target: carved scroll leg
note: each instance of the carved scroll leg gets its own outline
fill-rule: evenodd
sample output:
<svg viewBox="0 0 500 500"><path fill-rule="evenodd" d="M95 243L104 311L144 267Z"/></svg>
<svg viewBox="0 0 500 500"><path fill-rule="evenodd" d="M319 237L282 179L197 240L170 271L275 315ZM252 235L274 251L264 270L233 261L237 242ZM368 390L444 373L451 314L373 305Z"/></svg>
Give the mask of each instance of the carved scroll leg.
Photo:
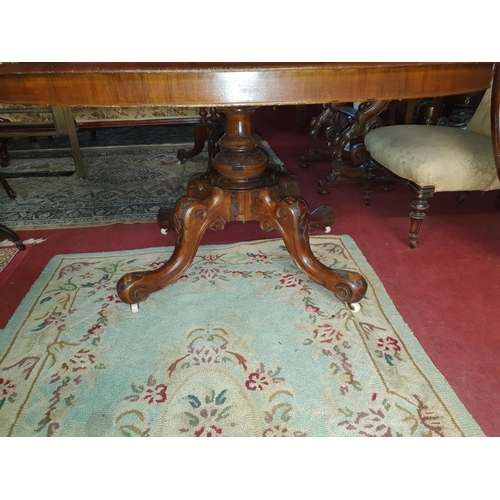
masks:
<svg viewBox="0 0 500 500"><path fill-rule="evenodd" d="M180 162L184 161L183 160L195 157L201 153L206 142L209 136L210 126L207 120L207 111L204 107L200 111L201 120L195 125L194 130L194 142L193 149L189 150L179 149L177 153L177 157Z"/></svg>
<svg viewBox="0 0 500 500"><path fill-rule="evenodd" d="M222 230L227 217L226 213L230 204L228 197L219 188L214 188L213 194L210 199L205 202L195 198L189 197L181 198L176 205L174 217L174 226L177 233L177 240L174 252L169 260L161 267L156 270L130 273L125 275L118 281L117 288L118 295L123 302L130 304L136 304L146 299L150 294L160 290L173 283L189 266L192 262L199 246L203 235L208 228Z"/></svg>
<svg viewBox="0 0 500 500"><path fill-rule="evenodd" d="M326 233L331 233L331 227L335 221L335 213L332 207L324 205L319 207L314 210L309 214L309 218L310 228L323 228Z"/></svg>
<svg viewBox="0 0 500 500"><path fill-rule="evenodd" d="M300 196L300 182L298 176L290 172L280 171L275 174L275 180L278 186L277 197L281 199L291 196ZM335 221L335 214L333 208L327 205L323 205L310 212L309 217L310 228L322 228L327 233L331 232L331 227Z"/></svg>
<svg viewBox="0 0 500 500"><path fill-rule="evenodd" d="M209 177L203 173L201 174L195 174L190 180L187 187L187 196L203 201L209 197L209 191L206 187L209 181ZM169 230L175 227L175 208L161 208L158 213L157 218L157 222L160 228L162 234L167 234Z"/></svg>
<svg viewBox="0 0 500 500"><path fill-rule="evenodd" d="M309 168L311 161L324 161L331 153L331 149L328 147L320 146L318 143L318 136L321 128L331 122L334 112L330 106L324 105L324 108L322 112L319 116L313 118L310 123L309 140L309 148L304 156L300 156L299 168Z"/></svg>
<svg viewBox="0 0 500 500"><path fill-rule="evenodd" d="M298 266L314 281L332 291L338 299L349 304L359 302L365 295L367 288L367 284L365 280L359 273L341 270L331 269L319 262L312 252L309 241L309 213L305 200L300 197L287 197L277 203L274 209L274 216L261 218L262 222L270 222L278 231L283 239L288 250Z"/></svg>

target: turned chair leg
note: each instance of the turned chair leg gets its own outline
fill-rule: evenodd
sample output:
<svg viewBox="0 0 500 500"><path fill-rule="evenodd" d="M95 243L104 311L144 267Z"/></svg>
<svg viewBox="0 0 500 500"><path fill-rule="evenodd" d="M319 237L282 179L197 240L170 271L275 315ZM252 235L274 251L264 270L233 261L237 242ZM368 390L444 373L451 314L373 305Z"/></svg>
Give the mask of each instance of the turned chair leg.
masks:
<svg viewBox="0 0 500 500"><path fill-rule="evenodd" d="M375 172L377 168L372 161L368 161L364 166L365 170L364 179L364 203L367 207L371 202L371 195L373 191L373 187L375 176Z"/></svg>
<svg viewBox="0 0 500 500"><path fill-rule="evenodd" d="M429 192L429 190L424 188L417 189L417 196L411 203L412 212L410 210L410 229L408 235L410 248L416 248L418 245L418 239L420 235L420 231L423 221L426 216L425 210L430 206L426 199L433 196L434 191Z"/></svg>

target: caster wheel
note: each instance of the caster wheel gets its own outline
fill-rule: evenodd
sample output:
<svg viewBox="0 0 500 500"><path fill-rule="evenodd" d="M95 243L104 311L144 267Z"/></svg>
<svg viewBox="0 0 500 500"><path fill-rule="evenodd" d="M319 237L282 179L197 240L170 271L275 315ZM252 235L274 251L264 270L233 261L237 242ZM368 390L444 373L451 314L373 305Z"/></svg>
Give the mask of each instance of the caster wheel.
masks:
<svg viewBox="0 0 500 500"><path fill-rule="evenodd" d="M361 309L361 307L359 303L348 303L347 305L350 310L354 313L356 313L360 311Z"/></svg>
<svg viewBox="0 0 500 500"><path fill-rule="evenodd" d="M139 304L135 303L133 304L131 304L131 310L133 314L138 313L139 309Z"/></svg>
<svg viewBox="0 0 500 500"><path fill-rule="evenodd" d="M327 226L325 227L324 228L324 232L328 234L329 233L331 233L331 226Z"/></svg>

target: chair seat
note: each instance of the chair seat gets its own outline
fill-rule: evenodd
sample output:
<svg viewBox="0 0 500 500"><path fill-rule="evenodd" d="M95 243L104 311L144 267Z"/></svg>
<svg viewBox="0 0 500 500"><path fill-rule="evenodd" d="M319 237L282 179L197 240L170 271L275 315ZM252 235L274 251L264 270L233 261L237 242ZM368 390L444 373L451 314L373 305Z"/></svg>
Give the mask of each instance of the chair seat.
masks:
<svg viewBox="0 0 500 500"><path fill-rule="evenodd" d="M398 176L412 181L421 186L434 186L435 191L487 191L500 188L500 181L497 174L492 147L491 138L474 132L448 127L406 124L377 128L369 132L365 138L365 144L373 159Z"/></svg>

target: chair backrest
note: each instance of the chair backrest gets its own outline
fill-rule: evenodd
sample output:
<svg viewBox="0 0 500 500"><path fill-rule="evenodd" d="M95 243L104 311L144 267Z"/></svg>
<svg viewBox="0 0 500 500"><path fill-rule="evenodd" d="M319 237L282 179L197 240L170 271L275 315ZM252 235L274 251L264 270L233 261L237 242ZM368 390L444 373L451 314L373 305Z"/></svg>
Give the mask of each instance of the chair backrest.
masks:
<svg viewBox="0 0 500 500"><path fill-rule="evenodd" d="M490 114L491 102L491 86L485 93L479 105L469 123L467 130L490 137L491 137L491 118Z"/></svg>

